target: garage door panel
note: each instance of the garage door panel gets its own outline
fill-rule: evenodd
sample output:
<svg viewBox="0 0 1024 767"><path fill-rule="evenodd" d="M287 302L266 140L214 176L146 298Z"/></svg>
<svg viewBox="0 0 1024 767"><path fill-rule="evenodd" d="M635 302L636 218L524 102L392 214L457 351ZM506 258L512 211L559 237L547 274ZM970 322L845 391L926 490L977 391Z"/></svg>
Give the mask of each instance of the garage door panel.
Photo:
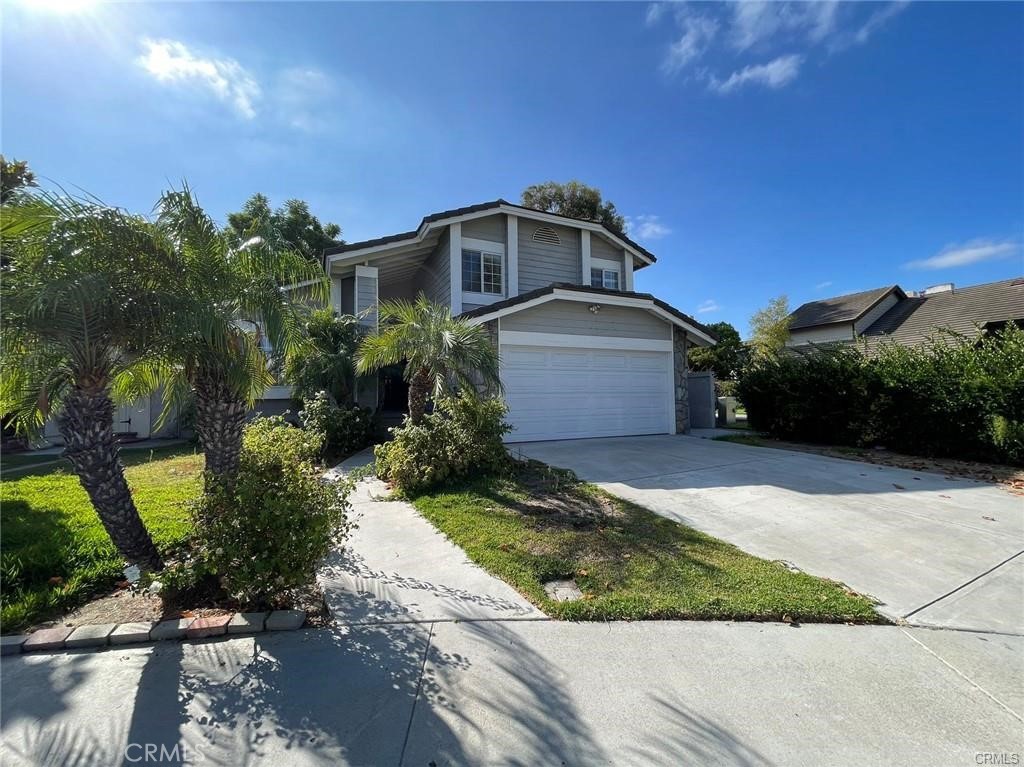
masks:
<svg viewBox="0 0 1024 767"><path fill-rule="evenodd" d="M508 421L515 427L508 440L517 441L665 433L671 429L673 413L670 352L502 345L501 350L501 376L509 409Z"/></svg>

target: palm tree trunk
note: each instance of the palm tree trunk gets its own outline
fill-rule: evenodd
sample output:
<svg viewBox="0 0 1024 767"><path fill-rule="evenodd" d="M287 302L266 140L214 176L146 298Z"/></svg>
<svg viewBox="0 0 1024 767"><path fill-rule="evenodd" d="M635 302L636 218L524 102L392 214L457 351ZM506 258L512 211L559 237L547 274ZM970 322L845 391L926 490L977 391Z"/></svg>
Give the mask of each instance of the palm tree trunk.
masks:
<svg viewBox="0 0 1024 767"><path fill-rule="evenodd" d="M247 404L227 396L222 390L217 397L217 391L220 387L200 384L196 385L196 430L205 455L206 463L206 482L208 489L212 481L229 485L234 483L239 468L243 431L248 408Z"/></svg>
<svg viewBox="0 0 1024 767"><path fill-rule="evenodd" d="M410 422L416 426L422 422L426 409L426 405L431 386L429 371L425 368L420 368L412 377L409 382L408 405Z"/></svg>
<svg viewBox="0 0 1024 767"><path fill-rule="evenodd" d="M58 426L65 443L64 456L70 460L104 527L121 556L145 570L156 571L163 569L163 562L137 510L125 477L113 429L114 405L106 389L91 390L75 387L65 401L63 410L58 419Z"/></svg>

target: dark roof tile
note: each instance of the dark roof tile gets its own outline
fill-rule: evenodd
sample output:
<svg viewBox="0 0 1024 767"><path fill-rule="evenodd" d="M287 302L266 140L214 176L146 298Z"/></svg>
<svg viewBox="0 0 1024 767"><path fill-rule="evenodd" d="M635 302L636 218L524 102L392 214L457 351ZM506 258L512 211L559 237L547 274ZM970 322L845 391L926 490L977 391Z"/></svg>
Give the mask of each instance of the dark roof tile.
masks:
<svg viewBox="0 0 1024 767"><path fill-rule="evenodd" d="M805 303L799 307L790 315L792 319L790 326L791 330L844 322L852 322L864 314L893 290L897 291L901 298L906 296L897 284L865 291Z"/></svg>

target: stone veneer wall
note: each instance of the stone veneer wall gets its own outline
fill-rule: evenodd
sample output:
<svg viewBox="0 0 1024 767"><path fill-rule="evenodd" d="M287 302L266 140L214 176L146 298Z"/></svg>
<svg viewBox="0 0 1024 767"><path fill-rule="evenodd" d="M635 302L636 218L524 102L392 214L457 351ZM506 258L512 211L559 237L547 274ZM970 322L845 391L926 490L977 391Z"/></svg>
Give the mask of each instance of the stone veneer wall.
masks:
<svg viewBox="0 0 1024 767"><path fill-rule="evenodd" d="M498 320L496 319L483 323L483 327L489 338L496 355L499 351L499 335ZM475 377L478 390L483 394L489 396L494 396L498 394L498 391L489 386L485 386L481 377L478 373Z"/></svg>
<svg viewBox="0 0 1024 767"><path fill-rule="evenodd" d="M676 433L687 433L690 429L687 377L688 368L687 357L687 344L685 332L677 326L673 326L673 348L675 403L675 417Z"/></svg>

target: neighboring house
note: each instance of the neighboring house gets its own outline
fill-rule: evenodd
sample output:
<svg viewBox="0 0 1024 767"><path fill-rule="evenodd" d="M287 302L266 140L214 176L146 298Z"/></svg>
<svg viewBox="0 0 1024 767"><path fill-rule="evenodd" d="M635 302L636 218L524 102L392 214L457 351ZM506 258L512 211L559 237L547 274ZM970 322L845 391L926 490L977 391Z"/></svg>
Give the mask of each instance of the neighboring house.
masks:
<svg viewBox="0 0 1024 767"><path fill-rule="evenodd" d="M713 345L715 336L701 324L653 296L633 291L634 272L655 263L655 257L640 245L598 223L567 218L498 200L426 216L415 230L327 249L323 263L331 281L331 303L336 312L359 315L366 326L376 327L378 300L415 297L419 294L486 328L500 356L500 373L514 431L510 441L685 432L689 427L686 381L687 347ZM405 408L405 388L399 367L362 382L357 401L386 412Z"/></svg>
<svg viewBox="0 0 1024 767"><path fill-rule="evenodd" d="M789 346L796 347L835 342L860 342L869 353L886 341L914 347L931 338L949 332L972 339L1012 321L1024 327L1024 277L957 289L950 282L918 292L906 292L897 285L806 303L797 308L791 315Z"/></svg>

